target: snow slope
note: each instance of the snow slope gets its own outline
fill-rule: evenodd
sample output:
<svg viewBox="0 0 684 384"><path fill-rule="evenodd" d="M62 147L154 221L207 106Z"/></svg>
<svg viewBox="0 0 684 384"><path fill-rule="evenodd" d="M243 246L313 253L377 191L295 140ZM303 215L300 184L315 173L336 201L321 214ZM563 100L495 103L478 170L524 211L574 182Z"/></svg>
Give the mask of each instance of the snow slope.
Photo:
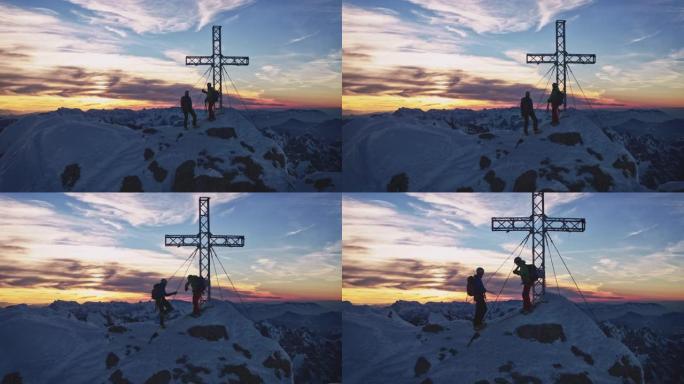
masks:
<svg viewBox="0 0 684 384"><path fill-rule="evenodd" d="M547 113L538 111L541 134L534 135L530 124L530 136L525 136L522 131L522 120L517 109L465 110L431 110L426 112L403 108L393 112L351 118L343 127L343 181L345 190L356 191L518 191L544 190L565 191L638 191L648 189L640 180L640 168L651 166L647 158L636 159L623 141L604 132L609 126L620 131L638 132L632 127L640 121L651 125L642 132L652 132L657 123L667 122L668 116L659 111L639 110L600 112L576 110L572 109L562 113L560 126L552 127ZM669 133L658 136L667 143L678 141L684 134L678 120L659 126ZM671 171L654 179L659 183L675 181L676 172ZM684 153L675 146L669 159ZM655 181L647 185L653 189Z"/></svg>
<svg viewBox="0 0 684 384"><path fill-rule="evenodd" d="M316 173L327 172L332 180L339 169L325 164L321 170L314 166L296 171L297 164L291 164L289 158L294 152L287 153L283 147L288 141L277 134L268 135L255 125L253 117L232 109L225 109L213 123L205 120L204 112L198 111L199 129L184 130L182 122L183 117L178 108L138 110L92 110L85 112L79 110L61 109L53 112L29 115L15 120L9 120L0 132L0 190L5 191L249 191L335 190L334 179L317 189L316 181L321 178ZM319 117L322 124L328 116L318 111L291 111L290 116ZM289 127L296 132L290 136L298 139L296 127ZM315 132L307 131L309 137L314 137Z"/></svg>
<svg viewBox="0 0 684 384"><path fill-rule="evenodd" d="M34 308L23 305L10 307L0 310L0 377L19 374L24 383L166 383L170 382L197 383L293 383L292 361L276 340L263 336L252 323L229 302L212 302L198 319L190 316L190 303L173 301L175 311L167 322L167 329L161 330L158 326L152 303L89 303L82 305L71 302L56 302L48 307Z"/></svg>
<svg viewBox="0 0 684 384"><path fill-rule="evenodd" d="M596 324L576 306L562 297L547 293L547 302L543 303L530 315L518 314L509 303L503 305L477 339L467 346L473 334L471 321L464 319L447 320L444 316L432 316L429 323L417 326L405 320L407 306L379 308L347 305L343 313L343 375L345 383L371 383L382 382L405 383L495 383L505 382L548 383L641 383L643 375L638 359L619 341L606 337Z"/></svg>

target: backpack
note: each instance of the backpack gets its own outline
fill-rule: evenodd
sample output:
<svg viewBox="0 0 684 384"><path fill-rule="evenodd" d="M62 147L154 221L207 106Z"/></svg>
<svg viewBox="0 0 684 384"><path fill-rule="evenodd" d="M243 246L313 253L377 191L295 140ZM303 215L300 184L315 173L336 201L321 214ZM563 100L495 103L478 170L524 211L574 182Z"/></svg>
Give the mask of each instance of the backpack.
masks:
<svg viewBox="0 0 684 384"><path fill-rule="evenodd" d="M162 288L160 283L158 283L154 285L152 290L151 293L151 298L154 300L158 300L162 298L163 296Z"/></svg>
<svg viewBox="0 0 684 384"><path fill-rule="evenodd" d="M207 97L207 98L210 103L214 103L218 101L219 97L218 91L217 90L212 88L209 93Z"/></svg>
<svg viewBox="0 0 684 384"><path fill-rule="evenodd" d="M539 279L541 276L539 269L533 264L527 264L529 282L532 283Z"/></svg>
<svg viewBox="0 0 684 384"><path fill-rule="evenodd" d="M466 289L468 297L469 296L474 296L474 276L469 276L467 279Z"/></svg>

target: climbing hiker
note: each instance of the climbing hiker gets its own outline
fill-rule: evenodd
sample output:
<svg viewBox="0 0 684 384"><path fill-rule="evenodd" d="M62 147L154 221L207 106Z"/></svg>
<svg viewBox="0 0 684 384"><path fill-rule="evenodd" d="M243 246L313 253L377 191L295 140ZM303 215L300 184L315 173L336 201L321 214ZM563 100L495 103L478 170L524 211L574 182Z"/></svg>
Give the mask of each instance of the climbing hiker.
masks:
<svg viewBox="0 0 684 384"><path fill-rule="evenodd" d="M531 92L527 91L524 98L521 99L520 105L521 115L524 120L524 131L525 135L528 135L528 126L529 120L531 117L533 124L533 129L535 134L539 133L538 126L538 121L535 114L532 100L530 97L530 93Z"/></svg>
<svg viewBox="0 0 684 384"><path fill-rule="evenodd" d="M187 291L189 286L191 286L193 295L192 299L193 303L193 316L200 316L200 300L203 293L206 287L206 283L204 278L200 276L188 275L187 280L185 287L185 291Z"/></svg>
<svg viewBox="0 0 684 384"><path fill-rule="evenodd" d="M186 90L184 96L182 96L180 100L180 104L182 111L184 115L184 128L187 129L188 117L189 113L192 117L192 123L194 128L198 127L196 122L197 118L196 114L192 106L192 101L189 95L189 91Z"/></svg>
<svg viewBox="0 0 684 384"><path fill-rule="evenodd" d="M152 293L151 295L156 304L156 308L159 312L160 316L160 327L165 328L164 320L164 316L174 309L166 299L167 296L177 295L177 291L169 293L166 292L167 279L161 279L161 281L153 286Z"/></svg>
<svg viewBox="0 0 684 384"><path fill-rule="evenodd" d="M560 91L557 83L552 83L552 91L547 101L547 113L549 109L549 105L551 105L552 111L552 120L551 125L555 126L559 125L559 107L563 104L565 97L564 93Z"/></svg>
<svg viewBox="0 0 684 384"><path fill-rule="evenodd" d="M212 83L207 83L207 90L202 89L202 92L206 94L205 102L208 106L208 121L214 121L215 119L214 107L216 102L218 101L219 97L218 91L210 84Z"/></svg>
<svg viewBox="0 0 684 384"><path fill-rule="evenodd" d="M484 269L481 267L477 267L475 276L469 276L467 280L467 293L469 296L473 296L475 303L475 313L473 319L473 326L476 331L484 328L486 324L482 322L487 311L486 298L486 290L482 281L482 278L484 274Z"/></svg>
<svg viewBox="0 0 684 384"><path fill-rule="evenodd" d="M522 281L523 289L522 295L523 301L523 306L522 313L526 314L532 311L532 306L530 298L530 291L536 279L536 267L533 265L529 265L525 263L526 262L519 257L517 257L513 260L517 267L513 270L513 273L520 276Z"/></svg>

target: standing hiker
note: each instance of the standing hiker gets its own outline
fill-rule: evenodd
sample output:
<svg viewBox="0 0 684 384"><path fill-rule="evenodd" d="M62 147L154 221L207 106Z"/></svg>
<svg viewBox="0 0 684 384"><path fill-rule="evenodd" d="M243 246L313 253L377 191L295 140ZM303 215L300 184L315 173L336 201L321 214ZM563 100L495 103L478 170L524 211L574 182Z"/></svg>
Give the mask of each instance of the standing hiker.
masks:
<svg viewBox="0 0 684 384"><path fill-rule="evenodd" d="M519 257L517 257L513 260L517 267L513 270L513 273L520 276L522 281L523 289L522 295L523 301L523 308L522 313L526 314L532 311L532 306L530 298L530 291L533 285L536 280L536 267L533 265L529 265L525 263L526 262Z"/></svg>
<svg viewBox="0 0 684 384"><path fill-rule="evenodd" d="M559 107L563 104L565 97L564 93L560 91L557 83L552 83L552 91L547 101L547 112L549 109L549 103L552 108L552 120L551 125L555 126L559 125Z"/></svg>
<svg viewBox="0 0 684 384"><path fill-rule="evenodd" d="M198 127L196 122L197 118L196 114L192 106L192 101L189 95L189 91L185 90L185 95L181 97L180 102L181 109L184 115L184 128L187 129L188 117L189 113L192 117L192 123L194 128Z"/></svg>
<svg viewBox="0 0 684 384"><path fill-rule="evenodd" d="M524 98L521 99L520 105L521 115L524 120L524 131L525 135L528 135L528 126L529 120L531 117L533 124L533 129L535 134L539 133L538 126L538 121L535 114L532 100L530 97L530 93L531 92L527 91Z"/></svg>
<svg viewBox="0 0 684 384"><path fill-rule="evenodd" d="M185 291L187 291L189 286L191 286L193 295L192 299L193 303L193 316L200 316L200 300L203 293L206 287L206 283L204 278L200 276L188 275L187 280L185 287Z"/></svg>
<svg viewBox="0 0 684 384"><path fill-rule="evenodd" d="M215 121L215 115L214 111L215 103L218 101L219 97L218 91L210 84L212 83L207 83L207 90L202 89L202 92L206 94L205 102L208 106L208 121Z"/></svg>
<svg viewBox="0 0 684 384"><path fill-rule="evenodd" d="M482 278L484 274L484 268L478 267L474 276L469 276L467 280L467 293L469 296L473 296L475 303L475 313L473 319L473 326L476 331L484 328L485 324L482 322L487 311L486 298L486 290L482 281Z"/></svg>
<svg viewBox="0 0 684 384"><path fill-rule="evenodd" d="M165 328L164 320L164 316L173 310L173 308L169 302L166 299L167 296L176 295L177 291L168 294L165 290L167 283L167 279L161 279L161 281L153 286L152 294L152 298L155 302L156 308L159 312L160 318L160 324L161 328Z"/></svg>

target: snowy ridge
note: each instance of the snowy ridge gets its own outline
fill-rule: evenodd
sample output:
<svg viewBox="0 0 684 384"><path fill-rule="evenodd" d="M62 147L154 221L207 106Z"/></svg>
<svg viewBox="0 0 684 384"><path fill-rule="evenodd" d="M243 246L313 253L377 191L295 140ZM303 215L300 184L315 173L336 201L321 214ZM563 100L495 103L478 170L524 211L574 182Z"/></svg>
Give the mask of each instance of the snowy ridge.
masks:
<svg viewBox="0 0 684 384"><path fill-rule="evenodd" d="M111 382L118 383L155 383L180 382L205 383L223 382L238 383L293 383L292 361L277 341L260 334L252 322L245 317L229 302L212 302L198 319L190 316L190 303L173 301L175 309L167 321L167 328L162 330L158 326L152 303L93 303L83 304L57 302L48 307L34 308L23 305L10 307L0 310L0 337L3 341L3 347L0 351L0 378L17 373L25 383L39 383L58 382L81 383Z"/></svg>
<svg viewBox="0 0 684 384"><path fill-rule="evenodd" d="M650 169L653 157L658 151L640 151L647 154L637 159L630 151L636 146L630 138L620 138L627 131L636 136L640 131L621 127L632 127L642 121L668 132L657 136L653 148L667 148L670 154L666 159L680 161L683 157L679 142L684 143L681 120L668 121L668 116L662 112L650 110L600 111L569 110L561 114L561 125L551 127L549 114L537 110L541 134L533 135L530 121L529 136L523 134L522 120L517 109L463 110L431 110L426 112L403 108L393 112L351 118L343 127L343 182L347 190L362 191L513 191L551 190L556 191L637 191L657 188L659 184L680 180L677 172L668 170L664 175L650 176L649 181L641 181L641 167L658 174L661 166ZM650 127L642 132L653 132Z"/></svg>
<svg viewBox="0 0 684 384"><path fill-rule="evenodd" d="M439 323L428 323L422 326L416 326L405 320L407 305L382 308L347 306L343 314L343 370L345 383L391 382L396 383L453 383L456 377L459 383L488 383L511 382L548 383L643 383L642 368L634 354L618 341L607 337L595 323L574 304L562 297L547 293L546 300L530 315L517 314L509 305L503 306L507 316L493 316L487 326L468 348L467 344L473 335L471 322L466 319L443 320Z"/></svg>
<svg viewBox="0 0 684 384"><path fill-rule="evenodd" d="M295 171L297 164L291 164L279 134L267 135L253 123L260 112L246 115L234 109L225 109L214 122L207 122L203 111L197 111L199 128L184 130L182 113L177 108L138 110L92 110L85 112L79 110L63 109L52 112L29 115L9 122L0 132L0 190L9 191L264 191L318 190L332 190L336 188L334 167L327 164L321 169L315 165ZM315 111L292 111L288 115L325 119L328 115ZM330 181L316 185L320 172L329 173Z"/></svg>

